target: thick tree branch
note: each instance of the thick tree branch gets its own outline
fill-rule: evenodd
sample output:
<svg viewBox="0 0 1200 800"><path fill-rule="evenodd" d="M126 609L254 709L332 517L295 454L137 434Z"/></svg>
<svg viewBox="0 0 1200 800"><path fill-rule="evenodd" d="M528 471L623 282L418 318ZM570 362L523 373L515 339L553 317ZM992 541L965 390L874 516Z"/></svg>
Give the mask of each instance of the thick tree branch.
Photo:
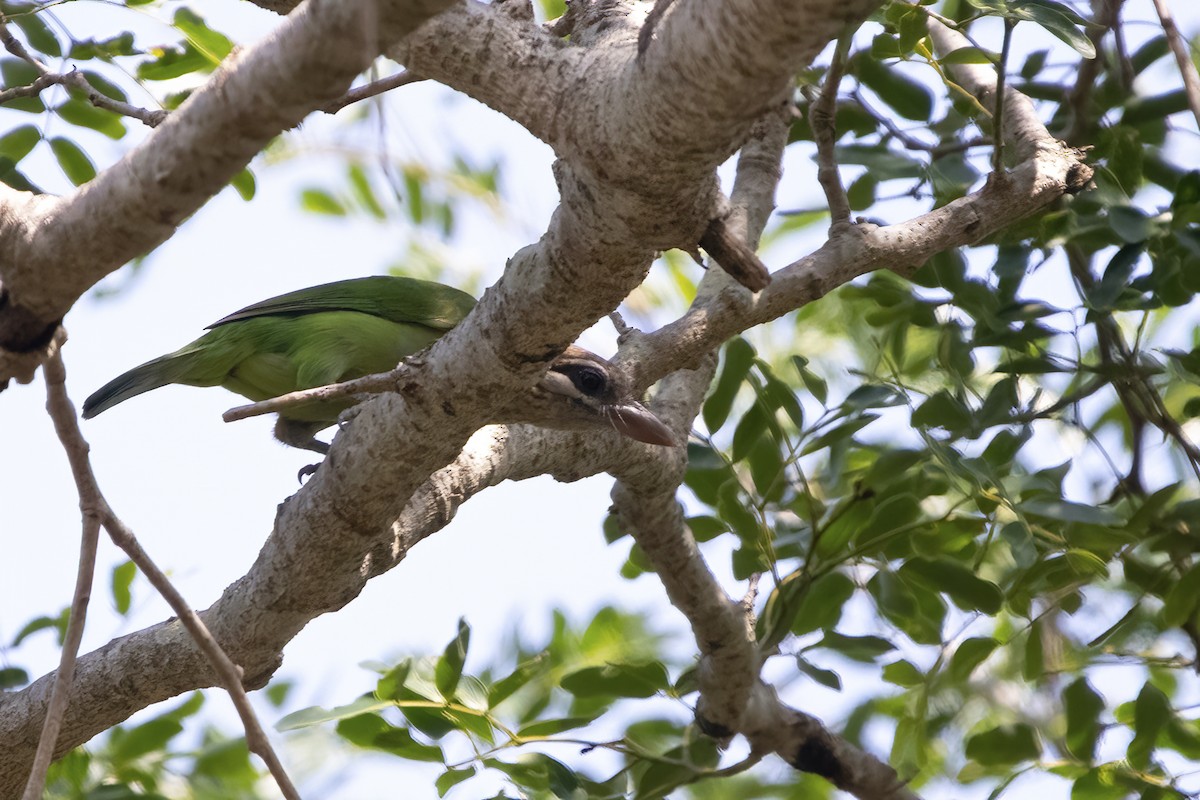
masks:
<svg viewBox="0 0 1200 800"><path fill-rule="evenodd" d="M35 197L7 189L0 194L0 280L0 385L17 374L3 351L18 355L40 349L80 295L106 275L169 238L179 224L225 186L275 136L299 123L309 112L339 97L387 43L399 39L450 4L453 0L312 0L282 23L273 36L227 60L209 82L118 163L100 173L92 182L61 198Z"/></svg>

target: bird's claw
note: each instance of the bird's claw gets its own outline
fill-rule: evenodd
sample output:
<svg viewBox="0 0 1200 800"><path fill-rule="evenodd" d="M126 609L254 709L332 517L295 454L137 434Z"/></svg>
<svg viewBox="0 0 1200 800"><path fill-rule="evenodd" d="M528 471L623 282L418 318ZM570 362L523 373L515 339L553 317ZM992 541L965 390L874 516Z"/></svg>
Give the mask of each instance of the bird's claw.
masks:
<svg viewBox="0 0 1200 800"><path fill-rule="evenodd" d="M297 479L299 483L303 484L306 477L309 477L316 473L321 465L321 462L307 465L299 469L297 475Z"/></svg>

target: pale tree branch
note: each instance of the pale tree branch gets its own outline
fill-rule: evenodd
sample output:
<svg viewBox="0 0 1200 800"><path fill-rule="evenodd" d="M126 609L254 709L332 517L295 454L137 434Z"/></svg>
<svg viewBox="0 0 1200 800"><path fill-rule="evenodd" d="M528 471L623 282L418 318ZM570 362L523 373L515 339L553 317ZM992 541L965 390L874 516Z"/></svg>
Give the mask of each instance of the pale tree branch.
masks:
<svg viewBox="0 0 1200 800"><path fill-rule="evenodd" d="M1176 59L1183 82L1188 104L1198 125L1200 125L1200 75L1191 54L1188 43L1181 34L1167 5L1165 0L1154 0L1155 8L1168 43Z"/></svg>
<svg viewBox="0 0 1200 800"><path fill-rule="evenodd" d="M75 409L65 390L66 372L58 347L44 365L48 398L47 409L68 459L79 495L84 522L84 538L79 567L79 575L63 650L33 768L22 800L38 800L42 796L47 768L53 755L74 675L75 655L79 646L95 563L96 541L101 525L168 603L216 673L220 683L230 695L245 730L248 749L261 757L287 800L299 800L299 795L264 731L242 685L242 671L226 654L188 603L140 545L133 533L116 515L101 491L90 464L89 447L80 430Z"/></svg>
<svg viewBox="0 0 1200 800"><path fill-rule="evenodd" d="M176 227L220 190L275 136L299 123L308 113L337 98L389 43L404 36L450 4L453 0L313 0L283 21L273 35L227 59L215 76L123 159L71 194L56 198L4 191L0 198L0 368L7 367L6 353L26 354L39 350L52 336L64 314L87 289L132 258L147 252L173 235ZM0 386L16 373L0 372Z"/></svg>

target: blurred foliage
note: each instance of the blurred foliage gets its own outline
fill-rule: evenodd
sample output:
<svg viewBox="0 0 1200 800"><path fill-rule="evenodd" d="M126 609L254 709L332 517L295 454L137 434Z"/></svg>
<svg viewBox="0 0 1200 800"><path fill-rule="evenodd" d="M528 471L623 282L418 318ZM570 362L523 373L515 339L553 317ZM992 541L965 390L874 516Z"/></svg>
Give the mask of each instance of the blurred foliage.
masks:
<svg viewBox="0 0 1200 800"><path fill-rule="evenodd" d="M1195 171L1196 131L1165 38L1154 25L1117 24L1122 39L1078 15L1083 5L1042 0L957 0L916 4L887 2L856 37L837 108L837 153L855 214L883 222L948 204L979 188L990 169L992 119L946 78L949 63L998 64L1004 20L1023 45L1005 69L1010 85L1033 99L1054 136L1089 151L1095 185L967 250L938 254L909 281L882 271L728 344L689 449L688 504L692 534L740 580L763 576L756 629L764 654L797 685L843 692L845 713L829 724L867 749L891 742L890 761L914 788L977 783L998 797L1030 775L1055 775L1076 799L1194 797L1200 748L1197 669L1200 634L1200 453L1192 442L1200 413L1200 356L1195 297L1200 287L1200 172ZM296 711L279 722L284 731L326 724L355 747L445 766L435 790L464 797L487 774L521 797L830 797L830 786L816 778L722 753L689 723L694 675L637 616L607 607L579 632L557 614L548 642L521 641L480 658L465 621L441 654L376 665L376 688L341 707ZM115 100L176 108L231 52L234 41L183 5L129 1L130 13L156 15L166 43L119 28L79 38L58 19L56 5L3 1L0 10L20 41L53 70L79 69L97 92ZM461 235L463 217L481 209L502 219L506 200L502 166L459 155L436 167L350 146L336 178L311 184L297 199L305 213L364 218L416 231L403 256L405 272L436 278L445 264L439 242ZM119 728L54 765L48 798L256 797L269 790L241 742L208 729L183 746L184 726L204 702L198 694L172 709ZM112 147L141 125L58 87L4 104L21 119L0 133L0 180L19 189L83 184L114 160ZM694 294L699 270L674 251L630 302L639 316L678 306ZM814 206L778 214L764 235L764 247L792 258L827 213ZM5 652L0 690L21 688L30 676L14 662L28 637L65 628L66 611L30 619ZM930 12L960 23L975 43L940 59L933 55L924 30ZM32 85L38 69L10 54L0 62L5 89ZM134 571L122 565L112 575L112 603L124 615L133 601ZM351 133L371 126L379 99L340 115ZM790 150L815 151L806 112L791 127ZM633 545L623 574L635 578L652 568ZM306 155L284 136L265 161ZM232 183L246 201L254 198L255 178L248 170ZM796 76L799 88L820 84L823 67ZM539 17L555 18L565 5L541 0ZM612 542L624 535L612 519L604 529Z"/></svg>

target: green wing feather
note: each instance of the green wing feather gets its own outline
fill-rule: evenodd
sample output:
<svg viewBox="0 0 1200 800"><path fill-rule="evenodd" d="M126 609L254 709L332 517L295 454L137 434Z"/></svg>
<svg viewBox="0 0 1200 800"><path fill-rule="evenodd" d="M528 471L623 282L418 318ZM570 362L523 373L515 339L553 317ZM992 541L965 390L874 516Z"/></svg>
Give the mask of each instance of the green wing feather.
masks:
<svg viewBox="0 0 1200 800"><path fill-rule="evenodd" d="M448 331L464 318L476 302L472 296L456 288L433 282L394 276L375 276L329 283L292 292L250 305L219 320L207 328L212 329L237 321L264 316L291 316L333 311L354 311L399 323L423 325L441 331Z"/></svg>
<svg viewBox="0 0 1200 800"><path fill-rule="evenodd" d="M468 293L440 284L403 277L379 276L330 283L289 293L248 306L214 323L204 335L175 352L142 364L110 381L85 401L82 415L88 419L131 397L173 383L200 386L221 385L256 402L297 390L338 382L393 368L403 358L427 346L461 321L476 303ZM303 421L332 423L352 401L335 401L291 408L280 416Z"/></svg>

